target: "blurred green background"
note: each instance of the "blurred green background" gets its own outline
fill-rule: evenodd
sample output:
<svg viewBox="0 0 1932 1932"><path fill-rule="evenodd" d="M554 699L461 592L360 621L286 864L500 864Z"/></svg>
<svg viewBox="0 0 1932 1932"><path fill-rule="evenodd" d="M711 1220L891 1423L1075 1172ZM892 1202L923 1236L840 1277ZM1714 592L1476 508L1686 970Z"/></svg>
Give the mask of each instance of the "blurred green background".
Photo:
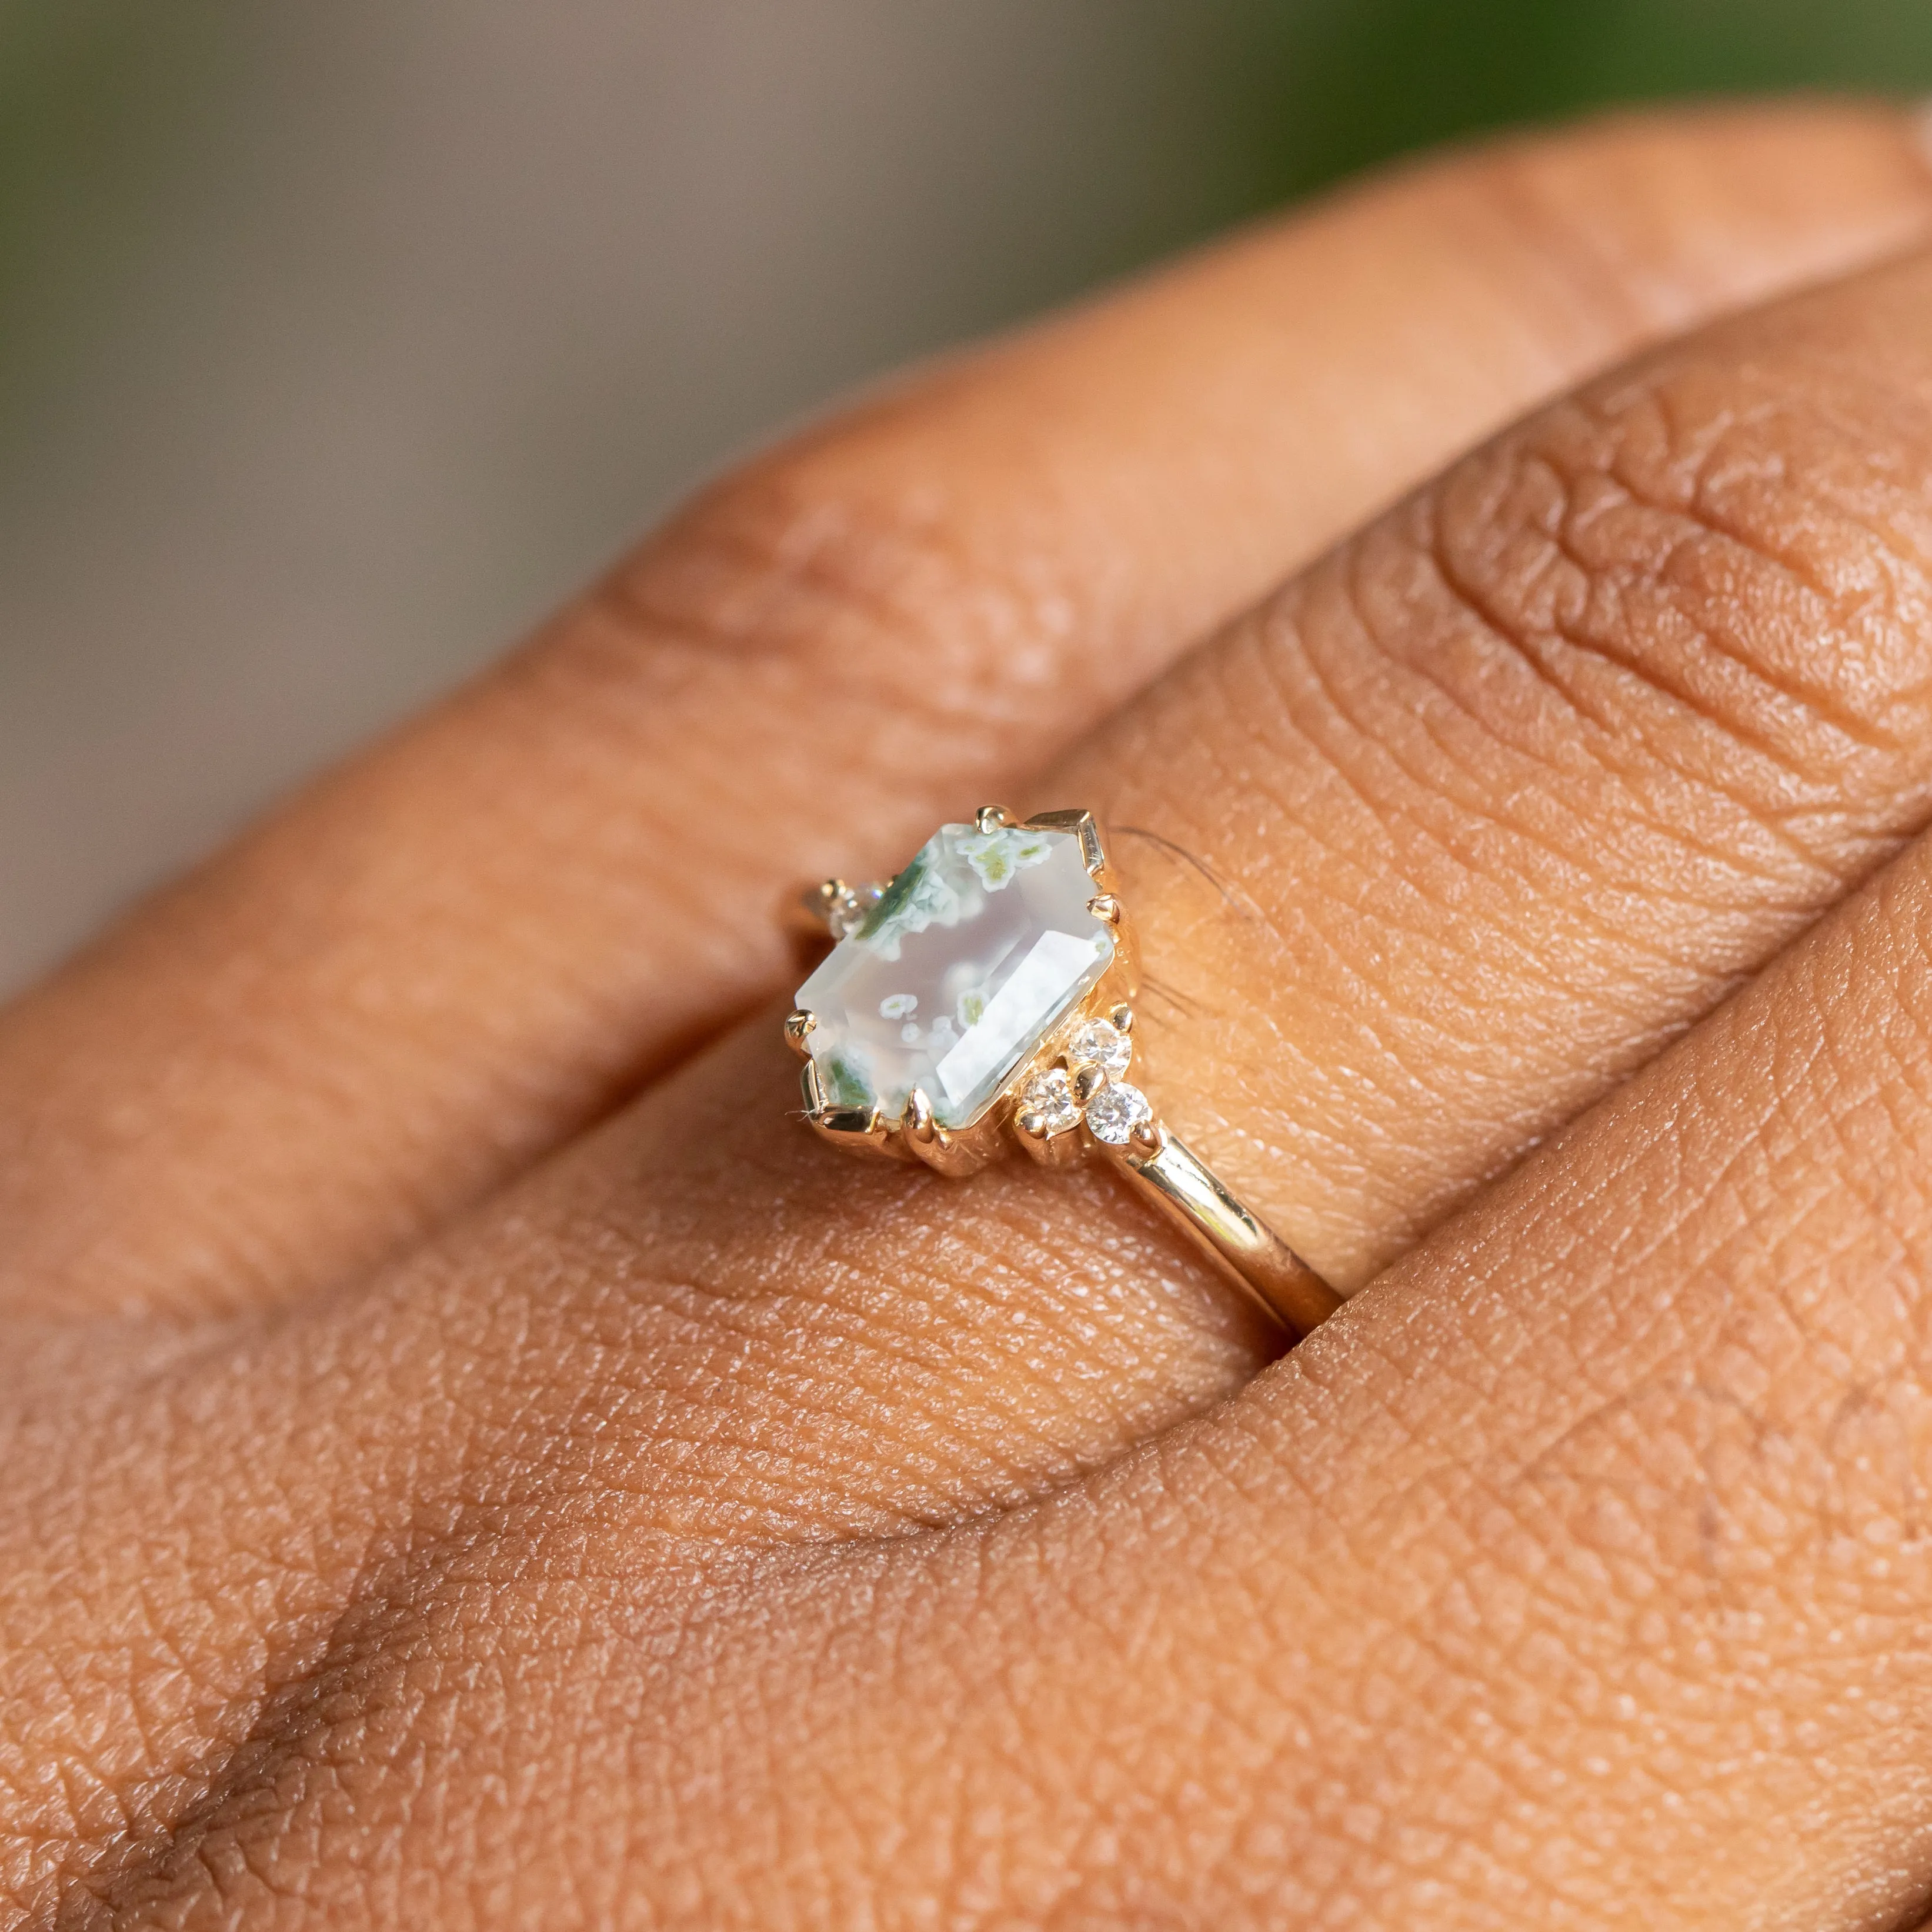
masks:
<svg viewBox="0 0 1932 1932"><path fill-rule="evenodd" d="M1222 225L1414 146L1613 100L1792 86L1932 90L1932 0L0 0L0 986L20 980L296 777L474 667L731 451L880 366L1023 314Z"/></svg>

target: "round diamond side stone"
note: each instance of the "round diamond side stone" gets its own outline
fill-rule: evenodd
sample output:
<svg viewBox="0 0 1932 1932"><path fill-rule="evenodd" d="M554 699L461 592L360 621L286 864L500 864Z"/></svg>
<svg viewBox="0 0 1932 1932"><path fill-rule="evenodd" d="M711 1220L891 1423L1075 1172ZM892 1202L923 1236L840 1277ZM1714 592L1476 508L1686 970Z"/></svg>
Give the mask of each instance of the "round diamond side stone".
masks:
<svg viewBox="0 0 1932 1932"><path fill-rule="evenodd" d="M1066 1132L1078 1124L1082 1113L1066 1073L1057 1067L1034 1076L1021 1089L1018 1108L1022 1114L1031 1114L1039 1118L1044 1132L1050 1136Z"/></svg>
<svg viewBox="0 0 1932 1932"><path fill-rule="evenodd" d="M874 884L848 889L835 899L826 913L827 926L835 941L842 940L861 928L882 896L882 889Z"/></svg>
<svg viewBox="0 0 1932 1932"><path fill-rule="evenodd" d="M1125 1083L1113 1083L1102 1088L1088 1103L1086 1110L1087 1126L1096 1139L1111 1146L1124 1145L1132 1138L1136 1129L1152 1118L1153 1108L1139 1089Z"/></svg>
<svg viewBox="0 0 1932 1932"><path fill-rule="evenodd" d="M1107 1019L1094 1019L1083 1022L1070 1035L1065 1054L1070 1065L1076 1070L1088 1066L1098 1066L1111 1077L1125 1072L1130 1061L1132 1048L1129 1038Z"/></svg>

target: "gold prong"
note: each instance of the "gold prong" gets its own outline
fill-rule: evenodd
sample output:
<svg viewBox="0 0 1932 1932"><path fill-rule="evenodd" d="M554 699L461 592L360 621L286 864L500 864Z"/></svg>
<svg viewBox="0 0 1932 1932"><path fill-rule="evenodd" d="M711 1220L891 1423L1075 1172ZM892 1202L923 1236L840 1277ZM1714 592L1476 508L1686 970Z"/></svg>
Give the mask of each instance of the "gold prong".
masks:
<svg viewBox="0 0 1932 1932"><path fill-rule="evenodd" d="M808 1117L816 1122L826 1112L825 1098L816 1063L808 1057L800 1070L800 1086Z"/></svg>
<svg viewBox="0 0 1932 1932"><path fill-rule="evenodd" d="M930 1143L943 1131L937 1126L929 1099L922 1089L916 1086L911 1090L906 1102L901 1128L909 1138Z"/></svg>
<svg viewBox="0 0 1932 1932"><path fill-rule="evenodd" d="M944 1172L952 1170L952 1137L935 1119L929 1098L921 1088L915 1086L909 1094L900 1125L901 1138L908 1150L920 1160Z"/></svg>
<svg viewBox="0 0 1932 1932"><path fill-rule="evenodd" d="M890 1132L877 1107L856 1108L810 1105L814 1098L824 1099L814 1064L808 1062L801 1076L806 1096L808 1124L821 1138L843 1150L859 1153L875 1158L900 1158L904 1156L892 1144Z"/></svg>
<svg viewBox="0 0 1932 1932"><path fill-rule="evenodd" d="M989 833L1010 828L1017 822L1006 807L990 803L978 808L974 815L975 828L981 833Z"/></svg>
<svg viewBox="0 0 1932 1932"><path fill-rule="evenodd" d="M1130 1142L1138 1153L1148 1158L1156 1157L1165 1150L1168 1143L1168 1136L1166 1129L1157 1117L1151 1117L1136 1124L1130 1137Z"/></svg>
<svg viewBox="0 0 1932 1932"><path fill-rule="evenodd" d="M799 1009L792 1012L784 1022L784 1030L787 1040L801 1058L809 1059L809 1049L806 1043L808 1037L817 1025L816 1016L808 1010Z"/></svg>
<svg viewBox="0 0 1932 1932"><path fill-rule="evenodd" d="M1024 822L1028 827L1069 833L1080 838L1084 868L1097 881L1106 868L1107 858L1100 830L1090 812L1082 809L1063 809L1036 812Z"/></svg>
<svg viewBox="0 0 1932 1932"><path fill-rule="evenodd" d="M1111 1022L1123 1036L1130 1035L1132 1030L1134 1016L1131 1006L1124 1002L1113 1007L1108 1016Z"/></svg>
<svg viewBox="0 0 1932 1932"><path fill-rule="evenodd" d="M1086 1153L1082 1134L1076 1130L1049 1134L1042 1117L1029 1109L1015 1114L1012 1121L1018 1146L1034 1161L1048 1168L1064 1168L1079 1163Z"/></svg>
<svg viewBox="0 0 1932 1932"><path fill-rule="evenodd" d="M1088 902L1087 909L1092 916L1111 925L1119 925L1123 908L1118 898L1112 894L1102 892L1093 896Z"/></svg>
<svg viewBox="0 0 1932 1932"><path fill-rule="evenodd" d="M1089 1064L1081 1067L1070 1074L1071 1084L1076 1101L1083 1109L1108 1082L1105 1069L1096 1064Z"/></svg>

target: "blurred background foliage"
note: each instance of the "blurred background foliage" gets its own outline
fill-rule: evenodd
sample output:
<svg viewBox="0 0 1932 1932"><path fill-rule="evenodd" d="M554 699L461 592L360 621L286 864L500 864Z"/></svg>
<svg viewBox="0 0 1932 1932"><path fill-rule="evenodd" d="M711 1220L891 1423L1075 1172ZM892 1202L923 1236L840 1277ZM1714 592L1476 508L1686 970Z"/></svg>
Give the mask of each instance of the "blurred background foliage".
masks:
<svg viewBox="0 0 1932 1932"><path fill-rule="evenodd" d="M1932 0L0 0L0 986L20 979L298 776L474 667L730 452L881 366L1022 315L1226 224L1414 146L1618 100L1790 87L1932 90Z"/></svg>

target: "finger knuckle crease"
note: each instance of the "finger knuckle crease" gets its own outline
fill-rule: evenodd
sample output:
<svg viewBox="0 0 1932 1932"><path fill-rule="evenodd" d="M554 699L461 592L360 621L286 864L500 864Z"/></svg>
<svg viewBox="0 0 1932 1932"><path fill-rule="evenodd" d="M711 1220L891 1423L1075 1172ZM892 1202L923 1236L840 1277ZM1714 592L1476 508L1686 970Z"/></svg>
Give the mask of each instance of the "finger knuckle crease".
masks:
<svg viewBox="0 0 1932 1932"><path fill-rule="evenodd" d="M807 452L770 458L704 493L604 580L590 598L588 628L608 669L634 682L642 659L652 673L722 667L735 676L757 667L809 685L817 698L855 699L872 710L938 719L984 716L1003 685L1060 624L1058 603L979 555L938 494L850 476L850 466Z"/></svg>
<svg viewBox="0 0 1932 1932"><path fill-rule="evenodd" d="M1551 409L1468 458L1336 554L1283 601L1274 627L1330 706L1364 702L1364 662L1408 687L1403 704L1441 713L1543 766L1608 770L1688 826L1691 795L1712 799L1724 824L1753 824L1784 854L1776 866L1816 858L1818 837L1889 836L1932 776L1922 750L1932 670L1932 412L1896 382L1729 367L1687 352L1676 360Z"/></svg>

